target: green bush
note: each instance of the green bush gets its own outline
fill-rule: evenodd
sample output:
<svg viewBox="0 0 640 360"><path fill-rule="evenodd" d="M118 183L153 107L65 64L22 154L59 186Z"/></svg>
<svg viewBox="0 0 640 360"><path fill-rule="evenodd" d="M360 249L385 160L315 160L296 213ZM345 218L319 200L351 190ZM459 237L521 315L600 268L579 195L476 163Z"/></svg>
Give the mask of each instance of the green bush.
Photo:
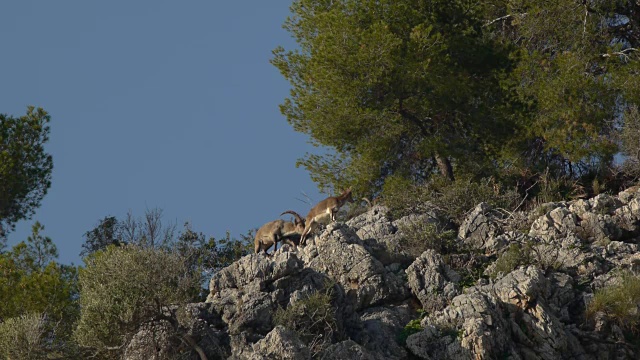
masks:
<svg viewBox="0 0 640 360"><path fill-rule="evenodd" d="M614 285L607 286L596 291L592 300L589 304L586 311L587 318L593 319L597 313L603 313L610 320L614 322L624 330L637 334L640 332L640 277L632 275L628 273L624 273L621 277L620 282Z"/></svg>
<svg viewBox="0 0 640 360"><path fill-rule="evenodd" d="M46 340L47 332L46 320L44 315L32 313L6 319L4 322L0 322L0 358L4 359L21 360L33 360L46 359L49 351L48 344Z"/></svg>
<svg viewBox="0 0 640 360"><path fill-rule="evenodd" d="M441 254L451 253L456 251L456 233L452 230L440 230L436 224L425 222L415 222L399 226L404 236L400 241L402 248L413 257L419 257L425 250L432 249Z"/></svg>
<svg viewBox="0 0 640 360"><path fill-rule="evenodd" d="M302 341L306 343L313 354L317 354L330 345L339 335L338 324L336 318L335 309L331 303L331 295L329 291L318 291L305 298L289 305L286 309L280 308L275 312L273 319L275 325L281 325L296 332Z"/></svg>
<svg viewBox="0 0 640 360"><path fill-rule="evenodd" d="M118 356L132 335L134 335L142 324L166 316L166 306L192 302L200 290L201 275L191 267L189 263L177 253L164 250L127 245L121 247L111 246L102 251L97 251L85 259L86 267L79 272L80 300L80 317L74 336L79 345L92 349L102 356Z"/></svg>
<svg viewBox="0 0 640 360"><path fill-rule="evenodd" d="M451 182L441 177L436 176L424 184L416 185L405 179L398 177L391 177L386 180L383 190L384 203L390 208L392 216L396 218L412 213L426 211L434 208L440 211L448 218L460 224L469 210L473 209L476 205L482 202L488 203L494 207L508 209L514 209L522 199L515 190L506 190L492 178L475 181L468 178L461 178Z"/></svg>
<svg viewBox="0 0 640 360"><path fill-rule="evenodd" d="M400 345L405 345L408 337L413 334L420 332L424 329L421 324L422 319L426 316L426 312L424 310L420 309L418 312L419 317L410 321L403 329L398 336L398 341Z"/></svg>
<svg viewBox="0 0 640 360"><path fill-rule="evenodd" d="M529 246L523 246L519 244L511 244L507 250L499 256L495 263L495 266L490 273L490 277L495 279L500 273L505 275L511 272L520 266L530 264L530 250Z"/></svg>

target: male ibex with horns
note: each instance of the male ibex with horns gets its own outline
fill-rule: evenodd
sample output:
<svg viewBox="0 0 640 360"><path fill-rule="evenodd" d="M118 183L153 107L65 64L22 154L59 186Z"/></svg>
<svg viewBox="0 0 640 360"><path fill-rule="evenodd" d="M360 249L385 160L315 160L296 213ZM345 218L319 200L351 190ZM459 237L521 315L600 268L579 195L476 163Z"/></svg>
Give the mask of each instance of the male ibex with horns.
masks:
<svg viewBox="0 0 640 360"><path fill-rule="evenodd" d="M339 209L347 202L353 202L351 188L349 188L340 195L335 197L329 197L316 204L309 212L306 218L305 227L300 240L300 244L304 245L308 236L317 227L319 223L328 223L336 220L336 215Z"/></svg>
<svg viewBox="0 0 640 360"><path fill-rule="evenodd" d="M262 251L266 254L268 249L275 244L274 253L277 249L277 241L285 242L295 247L297 245L290 239L301 235L305 227L305 223L301 216L294 211L288 210L279 215L290 214L294 215L295 219L293 223L289 221L280 220L276 220L266 223L256 232L255 239L255 253Z"/></svg>

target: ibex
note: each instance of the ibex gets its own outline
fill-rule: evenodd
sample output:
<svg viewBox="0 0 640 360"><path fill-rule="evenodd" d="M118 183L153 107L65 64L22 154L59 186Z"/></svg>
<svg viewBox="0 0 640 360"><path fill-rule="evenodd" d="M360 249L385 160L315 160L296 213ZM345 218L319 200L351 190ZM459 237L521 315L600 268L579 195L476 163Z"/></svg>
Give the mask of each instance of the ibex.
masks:
<svg viewBox="0 0 640 360"><path fill-rule="evenodd" d="M349 188L340 195L336 197L329 197L316 204L309 212L306 218L305 224L306 224L300 240L300 244L304 245L309 234L314 231L318 224L322 223L326 224L336 220L336 215L338 211L347 201L353 203L351 188Z"/></svg>
<svg viewBox="0 0 640 360"><path fill-rule="evenodd" d="M262 251L266 254L268 249L275 244L274 253L277 249L277 241L285 242L295 247L297 245L290 239L293 237L300 236L305 228L305 223L301 216L293 211L289 210L282 213L280 216L288 213L294 215L295 218L294 223L282 220L275 220L265 224L256 232L255 239L255 253Z"/></svg>

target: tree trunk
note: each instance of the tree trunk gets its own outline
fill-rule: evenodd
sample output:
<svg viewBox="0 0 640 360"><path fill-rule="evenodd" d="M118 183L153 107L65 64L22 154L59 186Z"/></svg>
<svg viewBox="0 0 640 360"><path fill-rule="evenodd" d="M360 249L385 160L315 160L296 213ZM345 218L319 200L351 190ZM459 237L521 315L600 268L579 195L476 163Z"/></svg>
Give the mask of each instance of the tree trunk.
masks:
<svg viewBox="0 0 640 360"><path fill-rule="evenodd" d="M455 180L451 163L448 157L444 157L442 156L438 153L435 154L435 159L438 167L441 174L449 180L453 182Z"/></svg>

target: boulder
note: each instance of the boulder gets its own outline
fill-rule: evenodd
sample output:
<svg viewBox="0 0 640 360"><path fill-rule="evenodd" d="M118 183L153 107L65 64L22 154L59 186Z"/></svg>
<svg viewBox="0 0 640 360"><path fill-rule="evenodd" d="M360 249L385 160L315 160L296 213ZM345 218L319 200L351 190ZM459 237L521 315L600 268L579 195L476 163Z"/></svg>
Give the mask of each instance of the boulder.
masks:
<svg viewBox="0 0 640 360"><path fill-rule="evenodd" d="M408 267L405 271L407 275L407 280L412 292L418 299L427 312L431 312L443 309L451 299L460 294L461 290L457 283L460 281L460 276L447 265L443 261L442 256L433 250L427 250Z"/></svg>
<svg viewBox="0 0 640 360"><path fill-rule="evenodd" d="M410 295L401 278L389 270L366 250L358 236L353 230L344 224L335 223L329 225L322 235L316 238L315 245L309 245L304 248L301 256L306 266L316 271L327 275L344 289L348 301L355 311L385 303L404 300Z"/></svg>
<svg viewBox="0 0 640 360"><path fill-rule="evenodd" d="M458 233L458 238L471 249L483 251L485 255L492 255L497 253L500 248L504 247L504 243L499 236L503 232L501 224L497 221L502 218L502 214L492 210L491 206L486 203L479 203L465 218L460 226Z"/></svg>
<svg viewBox="0 0 640 360"><path fill-rule="evenodd" d="M276 326L272 331L268 333L266 337L253 345L253 353L246 358L250 360L298 360L311 359L311 354L309 349L298 337L296 333L281 326Z"/></svg>

